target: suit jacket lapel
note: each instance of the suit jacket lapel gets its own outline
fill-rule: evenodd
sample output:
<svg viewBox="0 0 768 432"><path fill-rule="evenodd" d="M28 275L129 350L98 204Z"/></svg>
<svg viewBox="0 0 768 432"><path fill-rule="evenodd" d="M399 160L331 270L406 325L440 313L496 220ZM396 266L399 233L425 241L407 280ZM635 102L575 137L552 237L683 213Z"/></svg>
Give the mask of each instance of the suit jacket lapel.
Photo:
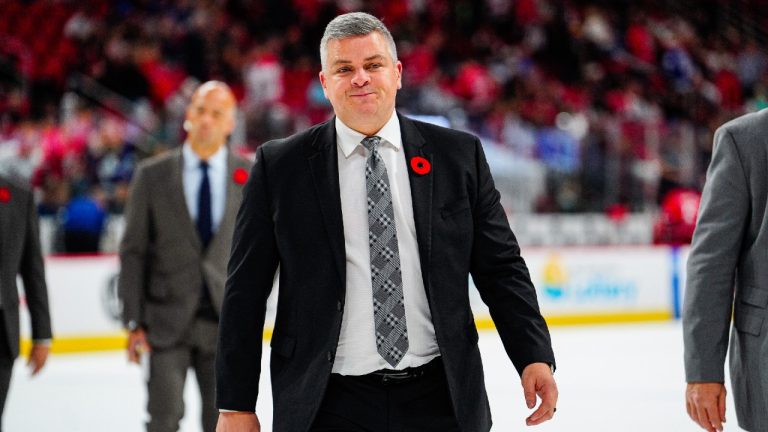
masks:
<svg viewBox="0 0 768 432"><path fill-rule="evenodd" d="M329 237L331 249L343 289L346 279L346 262L344 240L343 222L341 208L336 139L335 124L333 118L320 128L311 145L307 156L323 218L323 224Z"/></svg>
<svg viewBox="0 0 768 432"><path fill-rule="evenodd" d="M234 173L236 169L240 167L239 161L229 150L227 158L226 191L225 204L225 210L219 225L211 240L211 245L207 248L206 253L216 249L216 244L224 240L219 233L227 233L231 236L236 217L239 207L237 197L241 192L240 186L234 182Z"/></svg>
<svg viewBox="0 0 768 432"><path fill-rule="evenodd" d="M219 231L223 229L230 231L229 224L233 224L239 209L239 201L237 198L240 193L241 195L241 186L234 181L234 174L236 169L241 168L237 158L232 154L231 149L228 154L227 162L226 187L226 198L225 211L220 224Z"/></svg>
<svg viewBox="0 0 768 432"><path fill-rule="evenodd" d="M435 169L439 169L435 164L430 144L426 142L412 121L406 117L398 113L402 139L411 190L411 195L415 226L417 237L422 275L425 287L429 292L431 247L433 183ZM414 156L419 156L428 160L432 166L432 171L424 175L417 174L410 166L410 161Z"/></svg>
<svg viewBox="0 0 768 432"><path fill-rule="evenodd" d="M196 248L202 249L202 246L197 229L191 217L186 201L183 183L183 158L181 150L177 149L177 154L172 160L170 169L169 200L170 206L172 213L178 215L180 224L180 228L187 231L187 236Z"/></svg>

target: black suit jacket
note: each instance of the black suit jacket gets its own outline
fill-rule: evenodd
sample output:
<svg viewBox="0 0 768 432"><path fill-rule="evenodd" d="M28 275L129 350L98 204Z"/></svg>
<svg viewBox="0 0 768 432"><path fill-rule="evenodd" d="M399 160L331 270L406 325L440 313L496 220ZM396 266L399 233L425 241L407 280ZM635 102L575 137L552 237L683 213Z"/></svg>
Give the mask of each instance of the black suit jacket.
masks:
<svg viewBox="0 0 768 432"><path fill-rule="evenodd" d="M30 314L33 340L48 339L52 337L46 282L38 229L38 217L31 191L5 179L0 177L0 189L5 196L0 202L0 290L2 314L5 321L6 335L11 354L15 359L19 352L19 300L16 282L18 274L22 278L27 306Z"/></svg>
<svg viewBox="0 0 768 432"><path fill-rule="evenodd" d="M259 148L237 219L221 320L217 361L217 405L223 409L253 411L257 399L265 306L278 264L280 287L272 346L271 365L275 431L307 431L319 407L332 369L341 325L345 292L345 253L339 187L335 127L333 119L289 138L267 143ZM471 432L488 431L491 422L476 331L468 297L468 275L471 274L484 302L488 305L507 352L519 372L531 362L554 362L548 329L539 311L535 290L501 204L479 141L473 135L399 117L406 160L418 155L431 161L431 172L421 176L408 167L422 274L457 419L463 430Z"/></svg>

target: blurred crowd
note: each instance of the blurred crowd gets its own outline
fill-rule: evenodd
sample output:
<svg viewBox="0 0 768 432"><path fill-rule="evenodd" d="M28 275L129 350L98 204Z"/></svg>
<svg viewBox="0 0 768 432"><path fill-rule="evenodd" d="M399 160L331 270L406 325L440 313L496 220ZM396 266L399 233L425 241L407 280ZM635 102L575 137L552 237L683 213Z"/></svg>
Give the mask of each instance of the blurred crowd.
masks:
<svg viewBox="0 0 768 432"><path fill-rule="evenodd" d="M751 13L760 1L729 2L553 0L397 0L382 2L358 0L207 0L145 0L125 1L5 0L0 18L0 166L4 172L32 181L39 193L41 214L64 214L63 221L84 220L95 226L108 213L121 213L135 162L182 142L182 112L194 84L215 78L229 83L238 98L243 125L231 142L240 152L249 153L268 139L285 136L328 118L331 112L317 77L319 66L318 43L326 22L343 11L366 10L381 18L393 32L404 67L404 84L396 104L405 113L443 117L453 128L469 130L481 136L500 186L527 199L514 204L511 212L594 212L655 211L669 191L700 190L711 151L712 134L717 126L739 114L768 107L768 58L760 42L766 40L760 15Z"/></svg>

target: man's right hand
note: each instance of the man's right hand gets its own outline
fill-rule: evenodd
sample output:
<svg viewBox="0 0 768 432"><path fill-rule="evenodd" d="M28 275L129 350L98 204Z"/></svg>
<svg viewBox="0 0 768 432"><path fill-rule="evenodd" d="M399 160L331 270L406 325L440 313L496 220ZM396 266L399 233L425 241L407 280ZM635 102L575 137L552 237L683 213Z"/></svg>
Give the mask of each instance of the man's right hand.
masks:
<svg viewBox="0 0 768 432"><path fill-rule="evenodd" d="M260 432L261 430L259 420L255 413L247 412L221 412L219 415L216 432Z"/></svg>
<svg viewBox="0 0 768 432"><path fill-rule="evenodd" d="M152 351L147 341L146 334L143 329L140 328L129 332L127 350L129 362L139 364L140 362L141 354Z"/></svg>
<svg viewBox="0 0 768 432"><path fill-rule="evenodd" d="M686 408L690 418L708 432L723 431L722 423L725 423L726 397L726 390L723 383L713 382L709 383L688 383L686 391Z"/></svg>

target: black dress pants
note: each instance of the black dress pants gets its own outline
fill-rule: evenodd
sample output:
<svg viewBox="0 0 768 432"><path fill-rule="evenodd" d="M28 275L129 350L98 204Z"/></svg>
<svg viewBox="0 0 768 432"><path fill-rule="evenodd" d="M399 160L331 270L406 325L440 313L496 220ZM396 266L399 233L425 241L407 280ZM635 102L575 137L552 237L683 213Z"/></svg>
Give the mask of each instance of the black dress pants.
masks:
<svg viewBox="0 0 768 432"><path fill-rule="evenodd" d="M440 357L419 368L415 377L406 380L388 379L377 373L361 376L346 376L332 373L322 404L309 432L459 432L448 390L444 369Z"/></svg>

